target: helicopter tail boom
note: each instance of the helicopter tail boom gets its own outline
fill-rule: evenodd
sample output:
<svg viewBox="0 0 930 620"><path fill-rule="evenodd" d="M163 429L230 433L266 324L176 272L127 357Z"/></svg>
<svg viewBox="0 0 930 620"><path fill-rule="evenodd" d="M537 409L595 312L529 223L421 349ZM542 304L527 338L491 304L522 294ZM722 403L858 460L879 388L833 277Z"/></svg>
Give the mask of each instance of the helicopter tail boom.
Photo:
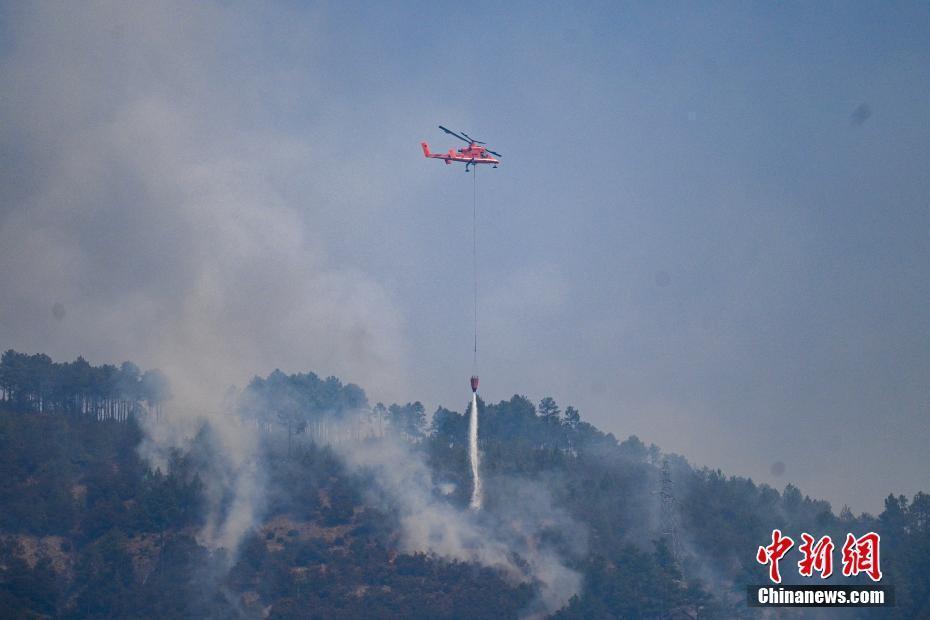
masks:
<svg viewBox="0 0 930 620"><path fill-rule="evenodd" d="M421 142L421 146L425 157L432 158L443 159L447 165L450 164L451 155L432 153L429 149L429 145L425 142Z"/></svg>

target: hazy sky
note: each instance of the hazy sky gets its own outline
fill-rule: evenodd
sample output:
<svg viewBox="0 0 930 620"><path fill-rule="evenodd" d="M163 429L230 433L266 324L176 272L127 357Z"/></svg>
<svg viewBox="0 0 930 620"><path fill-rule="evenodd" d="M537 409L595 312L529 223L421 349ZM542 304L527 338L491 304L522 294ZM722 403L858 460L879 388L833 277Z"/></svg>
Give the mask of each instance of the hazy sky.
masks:
<svg viewBox="0 0 930 620"><path fill-rule="evenodd" d="M884 495L930 490L930 8L927 3L402 3L0 3L0 347L103 363L132 359L214 389L275 369L333 374L365 386L372 400L412 400L464 409L471 370L471 176L421 156L421 139L440 151L458 144L435 128L439 123L478 136L504 155L503 166L479 173L480 369L484 399L552 396L619 438L632 434L700 464L781 486L792 481L810 495L878 513Z"/></svg>

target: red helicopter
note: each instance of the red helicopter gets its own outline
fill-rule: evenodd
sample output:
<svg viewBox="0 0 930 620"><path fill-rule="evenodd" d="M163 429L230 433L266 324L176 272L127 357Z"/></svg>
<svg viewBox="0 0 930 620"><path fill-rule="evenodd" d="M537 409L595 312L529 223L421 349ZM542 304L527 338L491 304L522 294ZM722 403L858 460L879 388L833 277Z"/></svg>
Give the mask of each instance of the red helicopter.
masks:
<svg viewBox="0 0 930 620"><path fill-rule="evenodd" d="M491 164L496 169L500 161L491 155L501 158L500 154L484 147L485 143L472 138L464 132L456 133L442 126L438 126L441 130L467 143L468 147L456 150L451 149L446 153L431 153L426 142L421 143L425 157L443 159L447 165L454 161L466 163L465 171L468 172L470 166L481 164Z"/></svg>

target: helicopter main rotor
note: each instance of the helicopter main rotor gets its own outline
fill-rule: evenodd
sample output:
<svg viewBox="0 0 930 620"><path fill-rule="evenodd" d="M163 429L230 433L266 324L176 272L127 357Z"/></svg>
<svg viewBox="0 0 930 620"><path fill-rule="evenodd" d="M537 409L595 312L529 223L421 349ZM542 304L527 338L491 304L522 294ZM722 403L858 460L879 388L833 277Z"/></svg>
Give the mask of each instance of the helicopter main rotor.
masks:
<svg viewBox="0 0 930 620"><path fill-rule="evenodd" d="M444 132L457 138L470 145L486 145L486 143L473 138L463 131L459 133L457 133L441 125L437 126ZM489 149L485 148L484 150L498 157L502 157L502 155Z"/></svg>

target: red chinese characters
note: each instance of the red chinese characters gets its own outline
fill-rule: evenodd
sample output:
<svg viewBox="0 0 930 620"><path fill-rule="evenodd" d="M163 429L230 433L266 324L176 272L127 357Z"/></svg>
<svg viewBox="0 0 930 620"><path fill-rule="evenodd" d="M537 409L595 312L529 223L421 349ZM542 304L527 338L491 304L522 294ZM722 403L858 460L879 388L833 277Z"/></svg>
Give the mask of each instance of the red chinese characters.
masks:
<svg viewBox="0 0 930 620"><path fill-rule="evenodd" d="M846 540L842 548L842 574L846 577L852 577L864 572L872 581L879 582L882 578L880 563L880 535L874 532L870 532L858 538L851 533L847 534ZM804 577L812 577L815 571L819 573L821 579L826 579L833 575L833 554L835 546L829 534L818 539L804 531L801 535L802 543L797 547L802 557L797 563L800 575ZM781 583L781 574L779 568L779 562L794 545L794 540L788 536L783 535L779 529L773 529L771 545L758 547L756 558L758 563L769 566L769 578L775 584Z"/></svg>
<svg viewBox="0 0 930 620"><path fill-rule="evenodd" d="M857 539L852 533L847 534L846 541L842 549L843 565L842 570L843 576L854 576L862 572L866 573L873 581L879 581L882 577L879 554L880 536L876 533L870 532Z"/></svg>
<svg viewBox="0 0 930 620"><path fill-rule="evenodd" d="M779 561L791 548L795 542L789 537L783 536L780 530L774 529L772 535L772 543L766 547L759 546L756 559L762 565L769 564L769 572L771 581L775 583L780 583L781 579L779 568Z"/></svg>
<svg viewBox="0 0 930 620"><path fill-rule="evenodd" d="M800 575L809 577L813 575L814 570L818 571L822 579L828 578L833 572L833 561L832 556L834 545L830 536L825 536L815 543L815 538L807 533L802 533L802 543L799 547L799 551L804 555L798 563Z"/></svg>

